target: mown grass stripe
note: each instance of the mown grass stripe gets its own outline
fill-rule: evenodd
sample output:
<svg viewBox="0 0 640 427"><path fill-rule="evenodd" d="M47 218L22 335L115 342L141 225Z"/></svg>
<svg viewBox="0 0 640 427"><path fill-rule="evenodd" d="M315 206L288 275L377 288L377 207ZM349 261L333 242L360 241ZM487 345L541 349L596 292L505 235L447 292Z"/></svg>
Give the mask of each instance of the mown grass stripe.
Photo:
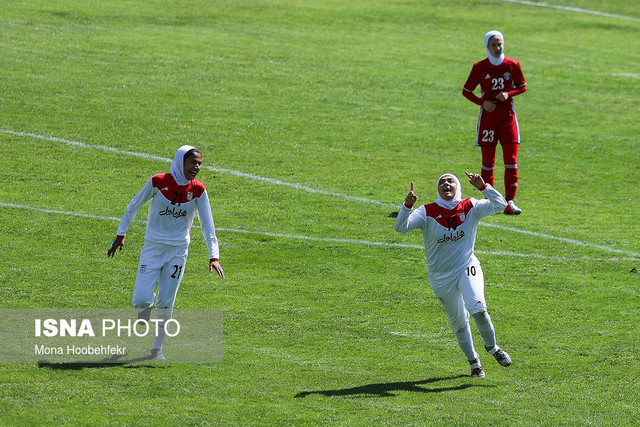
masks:
<svg viewBox="0 0 640 427"><path fill-rule="evenodd" d="M398 205L360 197L339 193L316 189L303 185L295 183L290 183L271 178L264 177L239 171L209 166L203 166L208 170L224 173L265 182L276 185L281 185L313 193L322 194L357 201L387 206L397 207ZM82 142L69 140L57 137L41 135L4 129L0 128L0 133L64 143L68 145L84 148L98 149L124 155L171 163L173 159L148 154L144 153L121 150L115 148L102 145L87 144ZM488 223L479 223L481 225L548 239L560 241L580 246L590 247L615 253L625 254L634 257L640 257L640 253L617 249L606 246L584 242L573 239L559 237L543 233ZM556 259L566 259L561 257Z"/></svg>
<svg viewBox="0 0 640 427"><path fill-rule="evenodd" d="M406 244L387 242L377 242L357 239L329 238L317 237L284 233L261 231L255 231L239 229L216 227L217 231L223 231L237 233L303 240L332 243L353 244L367 246L375 246L419 249L423 249L423 245L413 244ZM597 258L589 257L575 258L559 256L552 256L536 254L527 254L504 251L487 251L477 250L476 253L480 254L513 257L546 259L568 261L633 261L640 260L640 257L636 258ZM58 214L86 218L110 221L119 221L121 218L49 209L10 203L0 202L0 207L4 207L29 210L44 213ZM134 222L146 224L145 220L137 220Z"/></svg>

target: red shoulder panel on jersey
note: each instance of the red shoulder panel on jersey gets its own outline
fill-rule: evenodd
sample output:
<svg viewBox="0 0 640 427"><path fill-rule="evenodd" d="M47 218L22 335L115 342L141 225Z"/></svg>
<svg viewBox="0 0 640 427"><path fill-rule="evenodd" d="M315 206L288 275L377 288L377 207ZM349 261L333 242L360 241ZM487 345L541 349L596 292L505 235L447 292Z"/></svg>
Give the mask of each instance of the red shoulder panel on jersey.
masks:
<svg viewBox="0 0 640 427"><path fill-rule="evenodd" d="M198 198L203 194L206 189L203 183L197 180L198 179L195 179L191 180L189 185L190 185L189 191L193 191L193 196L194 198Z"/></svg>
<svg viewBox="0 0 640 427"><path fill-rule="evenodd" d="M179 186L170 173L164 173L162 174L158 174L152 177L152 183L154 187L158 189L167 200L174 201L178 200L181 203L185 203L201 196L205 190L205 186L198 180L192 180L185 186Z"/></svg>
<svg viewBox="0 0 640 427"><path fill-rule="evenodd" d="M455 208L451 210L441 207L435 203L425 204L425 208L427 217L431 217L444 227L449 228L453 228L452 225L459 226L464 222L469 211L474 207L470 197L461 201Z"/></svg>

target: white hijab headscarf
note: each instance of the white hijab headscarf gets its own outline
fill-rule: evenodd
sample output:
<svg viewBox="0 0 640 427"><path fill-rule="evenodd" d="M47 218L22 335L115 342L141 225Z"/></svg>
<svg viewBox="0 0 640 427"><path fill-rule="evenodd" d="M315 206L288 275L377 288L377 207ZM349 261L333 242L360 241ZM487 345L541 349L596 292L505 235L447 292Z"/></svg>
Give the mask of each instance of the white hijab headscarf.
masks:
<svg viewBox="0 0 640 427"><path fill-rule="evenodd" d="M184 174L184 157L187 152L196 148L189 145L183 145L178 149L176 153L173 161L171 165L170 170L171 174L178 185L183 186L188 185L189 181Z"/></svg>
<svg viewBox="0 0 640 427"><path fill-rule="evenodd" d="M445 173L438 179L437 184L436 190L438 195L438 198L435 203L440 206L446 209L451 210L455 208L458 204L458 203L462 201L461 192L461 187L459 179L454 175L450 173ZM457 188L454 197L450 200L446 200L441 197L438 188L438 184L443 177L448 176L453 177L457 185Z"/></svg>
<svg viewBox="0 0 640 427"><path fill-rule="evenodd" d="M501 37L504 44L505 40L503 34L499 31L493 30L486 33L484 37L484 43L487 50L488 58L493 65L497 66L503 63L505 56L504 49L500 57L494 57L489 50L488 45L491 38L497 35Z"/></svg>

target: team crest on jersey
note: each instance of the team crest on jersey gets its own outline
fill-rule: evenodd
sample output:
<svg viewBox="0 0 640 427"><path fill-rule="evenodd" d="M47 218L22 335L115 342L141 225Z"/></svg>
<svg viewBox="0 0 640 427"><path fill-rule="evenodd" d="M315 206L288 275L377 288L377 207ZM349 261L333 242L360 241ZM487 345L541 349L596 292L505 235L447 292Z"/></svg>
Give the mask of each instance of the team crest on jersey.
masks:
<svg viewBox="0 0 640 427"><path fill-rule="evenodd" d="M141 265L140 268L140 272L143 273L146 271L146 267L148 266L144 265Z"/></svg>
<svg viewBox="0 0 640 427"><path fill-rule="evenodd" d="M505 72L503 76L504 76L505 80L510 80L511 78L511 73L507 72Z"/></svg>
<svg viewBox="0 0 640 427"><path fill-rule="evenodd" d="M466 216L465 212L460 212L459 215L460 222L464 222L466 217Z"/></svg>
<svg viewBox="0 0 640 427"><path fill-rule="evenodd" d="M192 191L188 191L187 194L187 200L190 201L193 199L193 193Z"/></svg>

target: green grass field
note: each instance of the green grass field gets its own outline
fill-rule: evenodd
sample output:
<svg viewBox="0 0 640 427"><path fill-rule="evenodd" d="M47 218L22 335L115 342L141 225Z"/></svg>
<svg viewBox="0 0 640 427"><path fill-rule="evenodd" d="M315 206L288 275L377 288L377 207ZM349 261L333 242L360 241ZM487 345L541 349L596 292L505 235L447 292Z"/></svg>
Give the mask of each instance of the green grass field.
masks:
<svg viewBox="0 0 640 427"><path fill-rule="evenodd" d="M0 162L4 184L0 188L0 308L128 308L145 224L132 225L124 252L109 260L105 255L127 203L153 173L167 172L176 148L187 143L199 147L207 167L199 177L209 189L227 280L208 273L206 248L199 230L193 229L189 262L175 307L224 310L224 362L217 364L44 365L7 363L0 365L0 425L318 425L632 425L638 422L640 361L640 204L640 131L640 12L636 1L560 0L572 10L514 2L488 1L151 0L139 1L6 0L0 15ZM435 200L435 181L442 173L480 170L480 151L473 145L478 109L460 94L472 64L486 56L481 37L494 27L505 33L505 53L521 62L529 91L515 99L521 130L519 206L525 211L520 217L497 215L482 221L476 247L485 272L487 300L501 346L509 351L515 363L505 370L481 351L487 378L473 380L441 307L429 287L420 233L401 235L393 231L394 215L414 180L420 203ZM495 186L503 192L500 156ZM463 181L463 196L481 196ZM483 344L473 325L477 350Z"/></svg>

